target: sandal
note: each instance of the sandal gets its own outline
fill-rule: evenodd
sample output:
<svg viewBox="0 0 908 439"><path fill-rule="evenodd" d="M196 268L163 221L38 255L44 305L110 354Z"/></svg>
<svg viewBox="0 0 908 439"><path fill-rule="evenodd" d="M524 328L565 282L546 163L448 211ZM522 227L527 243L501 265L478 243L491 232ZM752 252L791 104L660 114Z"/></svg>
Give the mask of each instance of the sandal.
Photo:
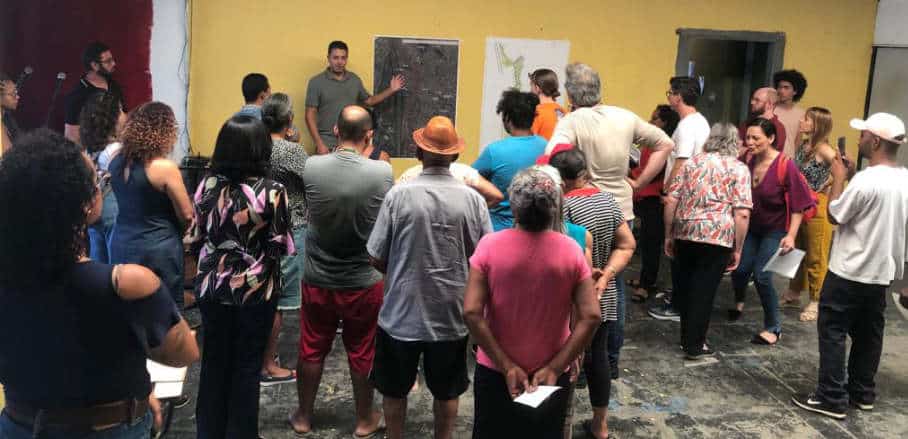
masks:
<svg viewBox="0 0 908 439"><path fill-rule="evenodd" d="M267 373L262 373L260 376L260 385L265 387L275 385L287 383L295 382L297 378L296 371L294 370L290 370L290 374L286 376L277 376L271 375Z"/></svg>
<svg viewBox="0 0 908 439"><path fill-rule="evenodd" d="M799 316L799 320L803 322L812 322L817 320L818 314L818 304L815 302L810 302L803 310Z"/></svg>
<svg viewBox="0 0 908 439"><path fill-rule="evenodd" d="M776 340L773 342L771 342L766 339L762 337L760 333L754 335L751 341L752 344L761 345L772 346L778 343L781 338L781 331L774 332L769 332L776 336Z"/></svg>
<svg viewBox="0 0 908 439"><path fill-rule="evenodd" d="M375 430L371 432L364 435L359 435L354 432L351 436L355 439L376 439L385 438L384 433L386 429L386 425L383 416Z"/></svg>

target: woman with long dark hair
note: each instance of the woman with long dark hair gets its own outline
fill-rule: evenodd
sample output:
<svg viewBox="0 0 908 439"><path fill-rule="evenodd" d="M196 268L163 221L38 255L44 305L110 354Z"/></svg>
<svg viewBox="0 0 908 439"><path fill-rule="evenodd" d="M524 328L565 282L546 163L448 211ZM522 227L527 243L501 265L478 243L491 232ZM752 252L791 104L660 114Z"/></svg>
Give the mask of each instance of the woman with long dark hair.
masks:
<svg viewBox="0 0 908 439"><path fill-rule="evenodd" d="M260 372L281 286L281 258L295 252L286 189L280 184L267 178L271 165L272 142L263 123L249 116L234 116L223 125L218 135L211 163L211 174L202 181L194 196L196 218L189 239L199 253L198 273L195 280L195 290L205 328L203 342L204 347L196 412L198 438L257 438L258 430Z"/></svg>
<svg viewBox="0 0 908 439"><path fill-rule="evenodd" d="M177 127L174 114L170 107L160 102L151 102L142 105L131 113L126 123L121 138L122 150L110 163L111 185L117 200L119 210L110 245L110 256L112 263L135 263L148 267L160 277L177 304L183 306L184 257L182 240L183 232L192 218L192 206L178 166L167 158L177 139Z"/></svg>
<svg viewBox="0 0 908 439"><path fill-rule="evenodd" d="M4 386L6 405L0 418L0 437L7 439L44 438L149 438L153 416L160 422L146 366L147 358L175 367L186 366L198 358L198 346L161 281L149 269L136 265L110 265L88 259L86 227L100 217L102 200L92 162L77 145L48 130L40 130L17 139L17 145L4 156L0 172L0 204L18 209L0 209L0 229L5 234L0 243L0 331L7 336L0 337L0 381ZM36 194L53 194L52 202Z"/></svg>
<svg viewBox="0 0 908 439"><path fill-rule="evenodd" d="M83 108L80 117L80 140L93 161L98 174L99 185L103 198L103 207L100 220L89 228L91 258L96 261L106 263L110 262L109 253L110 240L118 212L118 204L110 184L109 166L114 157L120 152L122 145L117 139L126 121L126 115L122 110L122 104L116 95L105 90L92 96Z"/></svg>

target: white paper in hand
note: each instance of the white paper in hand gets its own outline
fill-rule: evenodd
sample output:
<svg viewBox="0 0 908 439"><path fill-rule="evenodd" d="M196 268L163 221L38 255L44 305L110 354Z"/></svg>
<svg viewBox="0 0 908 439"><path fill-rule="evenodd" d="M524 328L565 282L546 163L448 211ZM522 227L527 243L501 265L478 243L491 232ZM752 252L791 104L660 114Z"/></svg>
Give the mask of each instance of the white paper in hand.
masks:
<svg viewBox="0 0 908 439"><path fill-rule="evenodd" d="M781 255L781 249L780 247L767 263L763 269L763 271L767 271L775 273L786 278L791 279L795 277L799 266L806 252L795 248L785 255Z"/></svg>
<svg viewBox="0 0 908 439"><path fill-rule="evenodd" d="M515 402L526 405L533 408L537 407L552 395L556 391L561 388L558 386L546 386L538 386L534 392L530 393L525 392L517 397L514 401Z"/></svg>

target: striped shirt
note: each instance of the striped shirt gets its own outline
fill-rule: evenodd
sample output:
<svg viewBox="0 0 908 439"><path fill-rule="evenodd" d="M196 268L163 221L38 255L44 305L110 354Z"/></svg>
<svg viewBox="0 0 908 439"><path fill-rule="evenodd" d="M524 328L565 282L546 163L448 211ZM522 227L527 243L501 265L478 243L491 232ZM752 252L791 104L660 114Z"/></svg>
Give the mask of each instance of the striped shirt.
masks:
<svg viewBox="0 0 908 439"><path fill-rule="evenodd" d="M625 220L622 211L613 195L607 192L603 192L596 188L580 188L567 193L564 204L564 220L585 227L591 234L593 238L592 260L594 268L603 269L606 264L613 248L616 231ZM617 320L617 291L615 279L611 279L608 284L605 292L600 299L600 316L602 321L612 321Z"/></svg>

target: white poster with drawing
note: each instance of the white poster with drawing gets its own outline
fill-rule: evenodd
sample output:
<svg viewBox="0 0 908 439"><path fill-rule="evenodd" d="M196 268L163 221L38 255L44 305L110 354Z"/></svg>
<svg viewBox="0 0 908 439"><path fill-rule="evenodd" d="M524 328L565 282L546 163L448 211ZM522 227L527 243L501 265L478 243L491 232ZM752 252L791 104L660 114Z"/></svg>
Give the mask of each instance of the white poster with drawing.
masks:
<svg viewBox="0 0 908 439"><path fill-rule="evenodd" d="M564 104L565 96L563 88L565 66L567 65L570 48L570 42L566 40L547 40L488 37L486 44L486 53L483 86L480 135L480 151L489 143L502 139L507 135L500 118L496 113L496 106L504 90L517 87L523 91L530 91L529 74L540 68L552 69L558 75L562 96L557 99L559 103Z"/></svg>

